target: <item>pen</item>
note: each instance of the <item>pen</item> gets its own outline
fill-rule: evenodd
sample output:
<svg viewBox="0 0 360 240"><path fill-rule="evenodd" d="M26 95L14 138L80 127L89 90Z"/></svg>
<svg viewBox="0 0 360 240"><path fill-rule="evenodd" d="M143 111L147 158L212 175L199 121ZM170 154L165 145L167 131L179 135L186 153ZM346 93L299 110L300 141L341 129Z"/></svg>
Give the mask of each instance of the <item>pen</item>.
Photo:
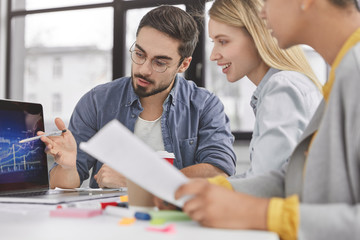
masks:
<svg viewBox="0 0 360 240"><path fill-rule="evenodd" d="M39 139L43 136L58 136L67 131L66 128L65 130L52 132L50 133L46 133L42 135L29 138L25 139L19 141L19 143L24 143L32 141Z"/></svg>
<svg viewBox="0 0 360 240"><path fill-rule="evenodd" d="M70 203L62 205L59 205L61 209L62 207L69 208L74 208L91 209L105 209L109 206L121 206L121 203L115 202L73 202L75 203Z"/></svg>
<svg viewBox="0 0 360 240"><path fill-rule="evenodd" d="M127 208L111 206L107 206L103 212L106 214L107 214L120 217L130 218L134 218L134 217L138 220L143 220L148 221L146 220L151 220L151 216L149 213L143 212L138 212Z"/></svg>

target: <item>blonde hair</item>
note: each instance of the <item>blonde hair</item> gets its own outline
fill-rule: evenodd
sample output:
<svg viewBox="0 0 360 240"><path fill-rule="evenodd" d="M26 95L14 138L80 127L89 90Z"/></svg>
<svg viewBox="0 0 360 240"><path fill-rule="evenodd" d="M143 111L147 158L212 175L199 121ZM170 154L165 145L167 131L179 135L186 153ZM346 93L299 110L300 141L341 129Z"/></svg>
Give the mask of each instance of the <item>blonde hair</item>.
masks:
<svg viewBox="0 0 360 240"><path fill-rule="evenodd" d="M321 92L322 89L322 85L317 78L307 60L303 51L300 46L295 46L285 50L280 49L275 39L271 35L265 24L264 20L260 18L259 13L262 7L262 0L215 0L209 11L210 18L216 21L235 27L244 27L252 37L256 47L263 61L270 67L282 70L296 71L302 73L312 80L314 84L318 87Z"/></svg>

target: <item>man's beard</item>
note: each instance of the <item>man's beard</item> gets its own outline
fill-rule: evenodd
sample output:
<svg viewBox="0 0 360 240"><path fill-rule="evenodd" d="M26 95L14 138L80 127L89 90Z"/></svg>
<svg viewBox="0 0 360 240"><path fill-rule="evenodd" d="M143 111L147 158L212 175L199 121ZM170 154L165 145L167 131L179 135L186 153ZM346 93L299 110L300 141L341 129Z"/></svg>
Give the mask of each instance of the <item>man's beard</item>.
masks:
<svg viewBox="0 0 360 240"><path fill-rule="evenodd" d="M169 87L172 83L175 80L173 80L167 85L162 85L157 88L156 88L149 92L146 92L147 88L140 86L135 84L135 81L133 81L133 85L134 91L138 96L142 98L144 97L148 97L159 93L164 91L169 88ZM154 84L155 82L154 80L147 78L139 74L133 74L133 79L135 79L135 77L140 78L141 78L147 81L151 84Z"/></svg>

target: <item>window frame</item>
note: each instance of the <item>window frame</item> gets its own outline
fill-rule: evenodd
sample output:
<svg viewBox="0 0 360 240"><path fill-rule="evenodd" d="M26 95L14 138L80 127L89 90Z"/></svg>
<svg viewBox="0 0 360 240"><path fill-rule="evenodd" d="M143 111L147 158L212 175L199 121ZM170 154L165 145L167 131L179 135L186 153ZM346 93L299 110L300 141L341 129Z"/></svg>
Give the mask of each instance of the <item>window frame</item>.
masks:
<svg viewBox="0 0 360 240"><path fill-rule="evenodd" d="M5 98L12 98L11 93L12 89L11 76L11 67L12 27L11 29L12 20L16 17L35 14L66 11L92 9L97 8L105 8L112 7L114 11L113 28L112 72L112 80L116 79L125 75L126 62L122 60L127 57L128 51L126 48L126 12L133 9L146 8L158 6L162 4L174 5L181 4L185 5L187 12L195 11L205 16L205 5L208 0L113 0L112 2L88 4L50 8L31 10L12 10L12 0L7 0L6 33L6 50L5 85ZM192 63L185 73L185 77L193 81L200 87L205 87L205 70L206 66L205 55L205 38L207 35L205 32L204 24L205 18L196 18L196 19L200 33L199 38L199 43L195 49L192 58ZM236 140L250 140L253 132L234 131L236 132L232 132Z"/></svg>

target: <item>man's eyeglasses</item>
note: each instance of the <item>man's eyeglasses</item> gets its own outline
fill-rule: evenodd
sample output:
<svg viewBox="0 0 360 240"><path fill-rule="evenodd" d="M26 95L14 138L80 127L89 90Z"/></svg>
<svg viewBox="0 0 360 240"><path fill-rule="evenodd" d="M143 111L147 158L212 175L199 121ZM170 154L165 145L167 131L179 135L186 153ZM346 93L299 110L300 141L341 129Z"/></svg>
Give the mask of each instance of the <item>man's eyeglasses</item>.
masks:
<svg viewBox="0 0 360 240"><path fill-rule="evenodd" d="M135 41L130 48L129 51L131 55L131 58L134 63L139 65L143 65L146 61L147 58L144 52L140 50L135 49ZM153 60L152 58L151 65L153 70L159 73L162 73L166 71L170 66L164 61L158 58L154 58ZM182 58L181 61L183 60Z"/></svg>

